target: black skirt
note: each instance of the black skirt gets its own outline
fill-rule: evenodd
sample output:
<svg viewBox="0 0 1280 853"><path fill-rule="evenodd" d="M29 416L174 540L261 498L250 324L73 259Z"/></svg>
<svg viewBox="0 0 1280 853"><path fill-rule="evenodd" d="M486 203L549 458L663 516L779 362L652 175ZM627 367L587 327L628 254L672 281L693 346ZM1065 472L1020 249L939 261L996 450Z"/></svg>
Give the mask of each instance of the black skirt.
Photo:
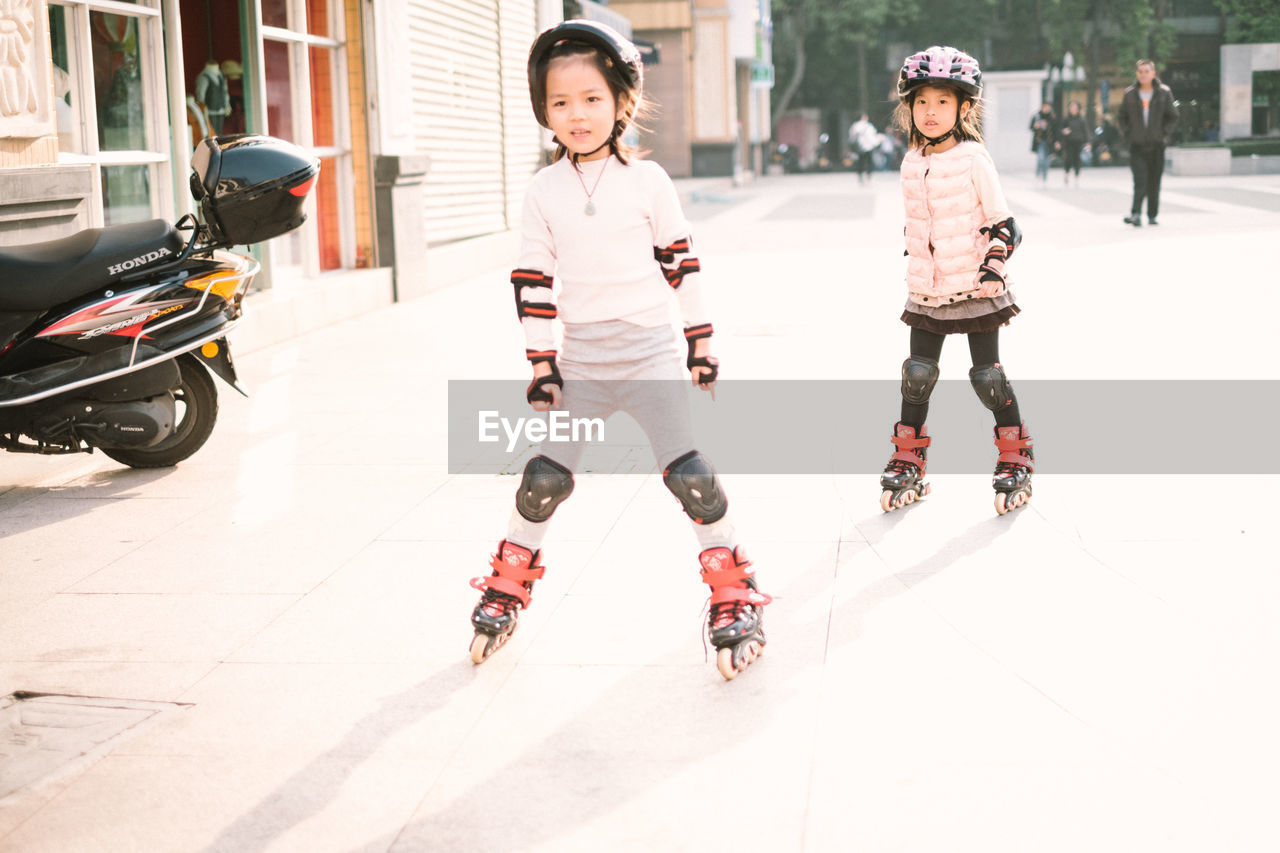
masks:
<svg viewBox="0 0 1280 853"><path fill-rule="evenodd" d="M1021 312L1016 303L986 314L970 317L960 317L952 319L945 319L905 309L899 319L909 326L942 335L955 334L984 333L994 331L1009 323L1013 317Z"/></svg>

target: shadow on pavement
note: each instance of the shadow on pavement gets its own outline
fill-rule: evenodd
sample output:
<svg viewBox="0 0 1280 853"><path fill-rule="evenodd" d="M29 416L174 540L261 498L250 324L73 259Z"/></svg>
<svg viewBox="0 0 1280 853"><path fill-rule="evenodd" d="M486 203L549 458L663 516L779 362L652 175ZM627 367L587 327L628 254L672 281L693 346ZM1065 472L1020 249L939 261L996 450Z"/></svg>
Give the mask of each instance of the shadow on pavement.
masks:
<svg viewBox="0 0 1280 853"><path fill-rule="evenodd" d="M474 681L475 667L468 660L449 665L424 681L382 702L379 708L352 727L345 738L303 767L251 810L226 827L207 848L204 853L248 853L269 849L276 839L290 829L321 813L335 799L348 780L348 774L333 772L333 764L359 764L375 754L378 746L399 731L418 722L446 705L453 694Z"/></svg>
<svg viewBox="0 0 1280 853"><path fill-rule="evenodd" d="M0 493L0 538L36 530L47 525L74 518L94 510L96 500L125 500L138 496L134 490L161 480L175 472L174 468L150 469L114 468L95 472L66 485L37 487L19 486Z"/></svg>

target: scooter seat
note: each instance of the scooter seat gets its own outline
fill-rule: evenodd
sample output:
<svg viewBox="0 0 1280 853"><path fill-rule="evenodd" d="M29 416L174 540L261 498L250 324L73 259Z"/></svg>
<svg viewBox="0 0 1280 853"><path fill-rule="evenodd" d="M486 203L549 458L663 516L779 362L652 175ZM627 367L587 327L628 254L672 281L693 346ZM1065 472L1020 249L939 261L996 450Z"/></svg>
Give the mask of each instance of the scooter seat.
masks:
<svg viewBox="0 0 1280 853"><path fill-rule="evenodd" d="M176 228L165 220L156 219L151 221L88 229L67 237L35 244L0 248L0 310L17 311L43 310L99 289L137 271L172 261L183 249L185 241Z"/></svg>

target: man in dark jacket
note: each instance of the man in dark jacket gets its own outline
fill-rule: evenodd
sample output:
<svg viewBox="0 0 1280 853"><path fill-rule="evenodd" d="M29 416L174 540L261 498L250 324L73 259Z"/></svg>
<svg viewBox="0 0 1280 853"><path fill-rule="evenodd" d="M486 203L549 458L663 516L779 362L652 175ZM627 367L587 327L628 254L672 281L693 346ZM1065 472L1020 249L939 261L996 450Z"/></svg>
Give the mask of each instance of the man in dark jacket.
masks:
<svg viewBox="0 0 1280 853"><path fill-rule="evenodd" d="M1178 111L1170 89L1156 78L1154 61L1144 59L1138 61L1136 69L1136 83L1125 90L1118 116L1119 129L1130 150L1130 161L1134 189L1131 214L1124 222L1140 227L1142 202L1146 199L1149 225L1157 225L1160 184L1164 166L1165 145L1178 120Z"/></svg>

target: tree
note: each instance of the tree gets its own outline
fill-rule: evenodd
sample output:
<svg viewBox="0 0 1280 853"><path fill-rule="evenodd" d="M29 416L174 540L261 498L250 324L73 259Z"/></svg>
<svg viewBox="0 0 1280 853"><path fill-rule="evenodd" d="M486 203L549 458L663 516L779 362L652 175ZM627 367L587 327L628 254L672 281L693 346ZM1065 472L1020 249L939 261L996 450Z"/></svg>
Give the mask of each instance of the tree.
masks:
<svg viewBox="0 0 1280 853"><path fill-rule="evenodd" d="M1216 0L1221 11L1233 19L1226 35L1227 43L1261 43L1280 42L1280 6L1273 0Z"/></svg>
<svg viewBox="0 0 1280 853"><path fill-rule="evenodd" d="M807 64L806 42L808 30L807 21L807 3L803 0L781 0L771 8L775 24L773 50L775 69L779 78L786 69L788 82L782 93L774 103L772 122L776 127L779 118L788 108L804 78Z"/></svg>
<svg viewBox="0 0 1280 853"><path fill-rule="evenodd" d="M1100 49L1104 38L1114 38L1117 62L1121 68L1133 68L1138 59L1149 58L1160 64L1173 54L1176 44L1176 32L1163 19L1168 11L1168 0L1045 0L1045 19L1049 37L1048 49L1052 57L1061 58L1067 51L1085 60L1088 98L1086 112L1091 118L1095 113L1096 83L1100 76ZM1261 4L1275 0L1255 0Z"/></svg>
<svg viewBox="0 0 1280 853"><path fill-rule="evenodd" d="M856 104L859 111L869 110L872 73L868 66L868 51L880 41L882 31L890 15L913 15L916 11L916 0L856 0L773 0L772 13L775 23L774 56L778 78L788 81L774 105L774 121L789 108L798 95L804 103L832 107Z"/></svg>

